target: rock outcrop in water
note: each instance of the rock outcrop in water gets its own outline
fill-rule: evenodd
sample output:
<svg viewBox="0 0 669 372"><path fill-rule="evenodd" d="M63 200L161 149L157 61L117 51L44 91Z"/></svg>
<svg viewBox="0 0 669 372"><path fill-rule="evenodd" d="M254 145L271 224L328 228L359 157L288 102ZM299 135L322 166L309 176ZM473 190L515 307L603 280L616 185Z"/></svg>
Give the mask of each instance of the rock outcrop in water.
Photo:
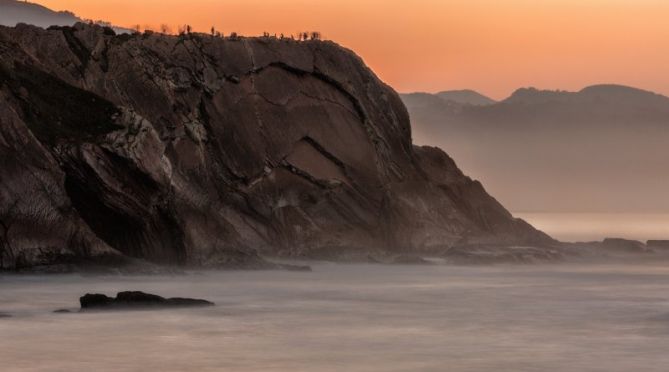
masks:
<svg viewBox="0 0 669 372"><path fill-rule="evenodd" d="M92 310L120 310L150 308L166 308L215 306L212 302L200 299L182 298L165 298L154 294L150 294L138 291L127 291L123 292L119 292L114 299L103 294L86 294L80 298L81 311Z"/></svg>
<svg viewBox="0 0 669 372"><path fill-rule="evenodd" d="M260 255L315 257L367 256L376 252L445 254L449 249L472 246L551 245L553 240L507 212L479 183L466 177L447 154L437 148L412 146L408 113L397 94L374 75L355 54L331 42L281 40L270 38L221 39L199 34L172 36L153 34L115 36L111 29L80 24L46 30L30 26L0 27L0 230L3 266L46 264L123 256L146 259L159 263L214 267L239 267L258 264Z"/></svg>

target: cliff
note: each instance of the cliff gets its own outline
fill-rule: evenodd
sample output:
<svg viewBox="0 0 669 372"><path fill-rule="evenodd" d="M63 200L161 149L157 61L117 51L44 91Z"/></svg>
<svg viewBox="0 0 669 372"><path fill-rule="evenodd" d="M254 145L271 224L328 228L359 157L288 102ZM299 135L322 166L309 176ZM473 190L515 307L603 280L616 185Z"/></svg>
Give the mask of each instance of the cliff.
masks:
<svg viewBox="0 0 669 372"><path fill-rule="evenodd" d="M299 257L335 257L381 253L431 252L436 254L468 246L551 245L553 240L512 216L476 182L463 175L450 158L439 149L412 146L409 116L398 95L374 75L355 54L331 42L316 41L302 42L264 38L221 39L199 34L172 36L153 34L115 36L111 29L78 24L73 27L57 27L46 30L31 26L0 27L0 220L4 267L127 257L141 258L160 263L213 267L236 267L257 264L260 255Z"/></svg>

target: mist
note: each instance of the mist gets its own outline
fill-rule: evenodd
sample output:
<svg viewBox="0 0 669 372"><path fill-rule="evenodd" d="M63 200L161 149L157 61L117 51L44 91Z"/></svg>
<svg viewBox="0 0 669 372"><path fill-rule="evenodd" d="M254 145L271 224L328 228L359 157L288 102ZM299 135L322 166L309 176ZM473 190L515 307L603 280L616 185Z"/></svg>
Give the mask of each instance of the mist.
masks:
<svg viewBox="0 0 669 372"><path fill-rule="evenodd" d="M350 265L316 264L312 273L266 272L211 272L198 275L170 277L123 277L82 278L75 276L51 277L48 281L28 276L1 279L0 310L14 312L14 318L0 319L0 358L4 365L23 370L40 370L35 366L48 366L49 370L137 371L142 370L181 371L256 371L260 370L361 371L489 371L628 371L643 365L643 371L665 371L669 358L666 352L669 313L664 300L669 271L665 266L650 264L592 264L480 267ZM83 290L107 293L129 288L171 295L187 293L212 299L219 305L208 309L77 314L52 314L53 309L71 306Z"/></svg>
<svg viewBox="0 0 669 372"><path fill-rule="evenodd" d="M414 143L444 148L470 176L480 180L492 194L512 211L521 212L610 212L669 213L669 173L664 170L669 162L669 99L652 93L623 87L601 86L575 93L528 90L520 90L506 100L486 105L471 105L416 95L403 97L411 114Z"/></svg>

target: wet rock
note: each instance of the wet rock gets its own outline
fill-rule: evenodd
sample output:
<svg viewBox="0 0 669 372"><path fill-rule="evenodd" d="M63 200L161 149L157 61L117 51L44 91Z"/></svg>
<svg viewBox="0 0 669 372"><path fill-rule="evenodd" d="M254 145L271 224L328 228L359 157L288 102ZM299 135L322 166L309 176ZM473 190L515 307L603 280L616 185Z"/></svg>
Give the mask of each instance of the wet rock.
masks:
<svg viewBox="0 0 669 372"><path fill-rule="evenodd" d="M81 310L119 310L128 309L159 308L192 307L215 306L212 302L200 299L184 298L165 298L157 295L136 291L126 291L124 292L119 292L115 298L109 297L103 294L86 294L80 298Z"/></svg>
<svg viewBox="0 0 669 372"><path fill-rule="evenodd" d="M72 313L72 311L68 309L56 309L58 310L54 310L53 313L60 314L68 314Z"/></svg>
<svg viewBox="0 0 669 372"><path fill-rule="evenodd" d="M110 306L116 300L103 294L86 294L80 298L80 304L82 309L89 308L103 307Z"/></svg>

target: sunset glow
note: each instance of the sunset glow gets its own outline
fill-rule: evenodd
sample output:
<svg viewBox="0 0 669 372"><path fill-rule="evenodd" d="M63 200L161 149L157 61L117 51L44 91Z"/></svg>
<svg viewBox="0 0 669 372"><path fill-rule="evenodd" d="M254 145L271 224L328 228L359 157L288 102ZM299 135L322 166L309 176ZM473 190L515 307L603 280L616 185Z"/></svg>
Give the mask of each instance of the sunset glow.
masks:
<svg viewBox="0 0 669 372"><path fill-rule="evenodd" d="M165 0L39 0L40 4L59 10L71 10L81 17L107 20L122 26L138 24L156 27L162 23L176 25L190 23L195 30L208 31L212 25L226 34L234 31L247 35L257 35L263 32L292 34L302 30L320 30L324 36L356 51L387 82L400 91L437 91L447 89L471 88L496 98L503 98L520 86L535 86L540 88L577 90L589 84L613 82L669 94L669 55L667 48L669 41L669 2L658 0L503 0L417 0L409 2L398 0L281 1L271 0L195 0L187 1Z"/></svg>

